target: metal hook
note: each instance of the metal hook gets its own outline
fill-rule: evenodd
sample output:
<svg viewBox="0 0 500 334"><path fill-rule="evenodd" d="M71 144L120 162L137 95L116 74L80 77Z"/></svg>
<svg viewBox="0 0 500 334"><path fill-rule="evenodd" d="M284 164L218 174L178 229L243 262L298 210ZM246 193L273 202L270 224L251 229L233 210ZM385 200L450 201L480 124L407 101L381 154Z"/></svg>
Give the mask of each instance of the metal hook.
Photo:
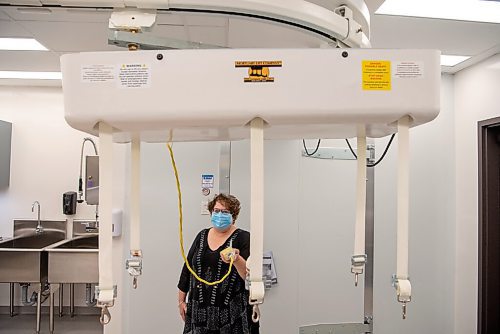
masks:
<svg viewBox="0 0 500 334"><path fill-rule="evenodd" d="M137 289L137 284L138 286L137 281L138 281L137 276L134 276L133 279L133 288L136 289Z"/></svg>
<svg viewBox="0 0 500 334"><path fill-rule="evenodd" d="M255 323L259 321L260 317L260 312L259 308L257 304L256 304L254 305L253 306L252 321Z"/></svg>
<svg viewBox="0 0 500 334"><path fill-rule="evenodd" d="M111 319L111 315L109 311L107 306L105 304L101 309L100 323L103 325L105 325L109 323Z"/></svg>
<svg viewBox="0 0 500 334"><path fill-rule="evenodd" d="M406 319L407 311L407 303L405 302L401 303L403 304L402 307L402 319L404 320Z"/></svg>
<svg viewBox="0 0 500 334"><path fill-rule="evenodd" d="M359 286L358 285L358 275L360 274L356 273L355 274L355 287Z"/></svg>

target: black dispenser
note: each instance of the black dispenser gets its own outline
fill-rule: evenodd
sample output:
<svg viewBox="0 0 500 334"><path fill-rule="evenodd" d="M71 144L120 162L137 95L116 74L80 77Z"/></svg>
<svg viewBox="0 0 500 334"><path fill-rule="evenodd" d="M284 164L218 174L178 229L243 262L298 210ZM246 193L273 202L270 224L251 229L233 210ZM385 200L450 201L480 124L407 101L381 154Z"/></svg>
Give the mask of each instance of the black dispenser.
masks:
<svg viewBox="0 0 500 334"><path fill-rule="evenodd" d="M63 195L63 213L66 215L75 215L76 213L77 197L77 193L73 191L69 192L65 192Z"/></svg>

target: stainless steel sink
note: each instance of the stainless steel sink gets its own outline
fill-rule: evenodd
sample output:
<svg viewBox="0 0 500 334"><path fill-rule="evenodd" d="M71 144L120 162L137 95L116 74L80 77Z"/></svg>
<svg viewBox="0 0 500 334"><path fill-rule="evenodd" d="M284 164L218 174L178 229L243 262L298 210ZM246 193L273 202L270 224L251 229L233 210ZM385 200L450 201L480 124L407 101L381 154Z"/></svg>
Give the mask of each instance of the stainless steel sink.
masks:
<svg viewBox="0 0 500 334"><path fill-rule="evenodd" d="M91 235L89 236L80 236L73 239L54 244L46 249L48 253L48 283L97 283L99 278L98 273L98 235Z"/></svg>
<svg viewBox="0 0 500 334"><path fill-rule="evenodd" d="M0 242L0 283L11 283L10 304L11 315L13 315L13 302L14 298L13 291L13 287L14 283L29 283L34 284L37 295L36 333L40 332L42 294L48 279L48 254L43 250L48 246L65 239L66 235L66 221L41 221L42 232L37 233L38 220L14 220L14 238Z"/></svg>
<svg viewBox="0 0 500 334"><path fill-rule="evenodd" d="M61 240L61 235L58 233L46 232L42 233L24 237L20 237L5 241L0 243L0 248L6 248L29 249L42 249L50 245L61 241L64 237Z"/></svg>
<svg viewBox="0 0 500 334"><path fill-rule="evenodd" d="M0 242L0 277L0 283L39 283L47 281L47 263L48 259L47 254L43 251L45 247L65 239L66 233L65 221L43 221L44 232L37 234L33 231L38 221L14 221L15 235L13 239L7 240ZM16 235L16 227L23 227L18 230Z"/></svg>
<svg viewBox="0 0 500 334"><path fill-rule="evenodd" d="M59 243L59 245L55 245L54 249L98 249L98 235L94 235L90 236L86 236L78 237L74 239L67 241L63 243Z"/></svg>
<svg viewBox="0 0 500 334"><path fill-rule="evenodd" d="M68 283L72 286L78 283L86 283L90 292L91 287L90 283L98 283L99 278L98 267L98 256L99 252L98 245L98 234L89 232L97 229L94 227L89 229L89 223L75 221L73 225L73 232L74 238L70 240L66 240L52 245L46 248L48 256L48 281L51 287L49 329L50 333L54 333L54 293L63 286L63 284Z"/></svg>

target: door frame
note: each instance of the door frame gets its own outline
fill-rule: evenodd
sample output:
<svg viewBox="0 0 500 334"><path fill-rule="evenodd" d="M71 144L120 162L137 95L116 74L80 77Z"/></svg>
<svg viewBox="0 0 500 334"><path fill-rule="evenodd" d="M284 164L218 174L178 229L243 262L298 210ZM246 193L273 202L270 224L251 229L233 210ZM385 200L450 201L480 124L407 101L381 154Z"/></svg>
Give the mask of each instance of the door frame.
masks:
<svg viewBox="0 0 500 334"><path fill-rule="evenodd" d="M500 158L500 117L478 122L478 194L478 271L478 334L493 334L498 328L498 314L500 314L500 289L499 285L500 273Z"/></svg>

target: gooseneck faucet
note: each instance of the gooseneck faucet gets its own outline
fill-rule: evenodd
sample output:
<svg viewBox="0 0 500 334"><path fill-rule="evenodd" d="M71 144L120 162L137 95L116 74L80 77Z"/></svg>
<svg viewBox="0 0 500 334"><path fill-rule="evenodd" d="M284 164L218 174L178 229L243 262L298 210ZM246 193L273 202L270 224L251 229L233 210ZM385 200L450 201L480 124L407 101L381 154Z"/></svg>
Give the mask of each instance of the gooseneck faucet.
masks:
<svg viewBox="0 0 500 334"><path fill-rule="evenodd" d="M43 228L41 224L40 215L40 203L37 201L35 201L32 205L32 212L34 212L35 206L36 204L37 206L37 226L35 230L36 233L39 234L43 232Z"/></svg>
<svg viewBox="0 0 500 334"><path fill-rule="evenodd" d="M82 204L83 200L83 182L82 175L83 165L83 161L84 147L86 142L88 141L92 143L94 149L95 155L98 155L97 147L93 139L88 137L87 137L83 139L82 147L81 147L80 168L79 180L78 191L78 197L77 202Z"/></svg>

